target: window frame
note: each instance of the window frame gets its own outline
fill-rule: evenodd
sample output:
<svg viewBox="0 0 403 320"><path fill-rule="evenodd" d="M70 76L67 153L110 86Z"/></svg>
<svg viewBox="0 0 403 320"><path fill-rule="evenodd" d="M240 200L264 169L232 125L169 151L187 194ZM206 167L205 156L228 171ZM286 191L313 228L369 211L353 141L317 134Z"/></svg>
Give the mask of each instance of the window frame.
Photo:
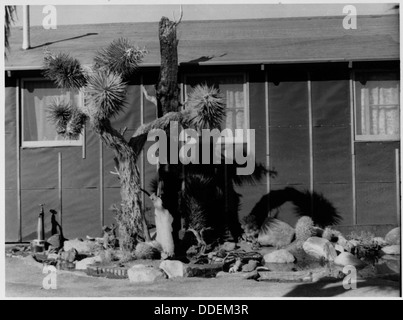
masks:
<svg viewBox="0 0 403 320"><path fill-rule="evenodd" d="M358 127L357 123L359 120L358 113L357 90L357 85L356 74L361 73L371 74L393 72L397 72L399 71L388 69L357 69L353 70L352 69L353 95L354 119L354 142L393 142L400 141L401 127L399 127L400 133L396 135L388 135L380 134L376 135L360 134L357 133ZM401 93L401 81L399 77L399 126L400 126L400 117L401 112L400 109L401 105L400 101Z"/></svg>
<svg viewBox="0 0 403 320"><path fill-rule="evenodd" d="M187 93L187 87L189 84L187 80L192 77L220 77L243 76L243 85L242 83L244 98L244 109L246 130L250 130L250 114L249 91L249 78L247 72L215 72L211 73L205 72L200 73L198 72L194 73L186 72L183 77L183 81L184 91L183 89L184 101L186 101ZM244 143L249 143L249 136L248 134L246 142L242 137L242 140L234 138L224 138L225 144ZM221 143L223 137L220 137L216 143ZM233 135L236 133L233 131Z"/></svg>
<svg viewBox="0 0 403 320"><path fill-rule="evenodd" d="M25 125L24 119L25 115L24 102L25 101L24 97L24 93L26 88L24 83L39 81L52 83L53 82L44 78L36 77L34 78L21 78L21 85L20 89L21 95L21 101L20 105L21 109L21 147L24 149L32 148L61 147L82 147L84 143L83 133L80 134L79 139L75 140L54 140L32 141L25 141L24 129ZM84 104L84 96L81 90L79 90L79 100ZM55 86L56 90L58 88Z"/></svg>

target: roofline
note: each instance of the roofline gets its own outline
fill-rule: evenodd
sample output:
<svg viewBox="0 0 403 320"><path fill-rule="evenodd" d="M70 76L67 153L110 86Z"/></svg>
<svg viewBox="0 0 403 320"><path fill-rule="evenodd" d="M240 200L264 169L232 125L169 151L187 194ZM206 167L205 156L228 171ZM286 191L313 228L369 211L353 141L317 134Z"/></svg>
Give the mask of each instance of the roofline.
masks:
<svg viewBox="0 0 403 320"><path fill-rule="evenodd" d="M255 60L233 61L212 61L193 63L181 62L178 66L214 66L239 65L251 65L284 64L311 63L342 62L347 62L351 61L354 62L383 61L399 61L401 57L379 58L373 58L369 57L362 59L328 58L324 59L312 59L290 60ZM8 66L10 67L5 67L5 71L31 71L42 70L45 68L42 66ZM160 64L152 63L144 63L140 65L140 68L149 67L160 67Z"/></svg>

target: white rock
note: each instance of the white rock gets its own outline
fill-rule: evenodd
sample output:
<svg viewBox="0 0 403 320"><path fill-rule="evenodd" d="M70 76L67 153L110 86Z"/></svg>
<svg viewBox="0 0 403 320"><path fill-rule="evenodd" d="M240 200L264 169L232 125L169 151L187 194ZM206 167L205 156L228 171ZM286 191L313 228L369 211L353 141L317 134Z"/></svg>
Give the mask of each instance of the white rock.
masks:
<svg viewBox="0 0 403 320"><path fill-rule="evenodd" d="M343 246L339 244L335 244L334 247L337 252L343 253L345 251Z"/></svg>
<svg viewBox="0 0 403 320"><path fill-rule="evenodd" d="M401 232L400 227L397 227L388 232L386 236L385 237L385 241L390 245L400 245L400 234Z"/></svg>
<svg viewBox="0 0 403 320"><path fill-rule="evenodd" d="M180 261L176 260L165 260L163 261L162 261L159 267L161 269L168 275L168 278L183 277L187 277L188 275L188 269L187 265Z"/></svg>
<svg viewBox="0 0 403 320"><path fill-rule="evenodd" d="M295 258L291 253L284 249L281 249L264 255L264 259L266 263L293 263L295 260Z"/></svg>
<svg viewBox="0 0 403 320"><path fill-rule="evenodd" d="M76 267L76 270L86 270L89 264L90 265L91 265L97 262L101 262L101 258L98 256L94 256L96 257L91 257L83 259L84 260L76 261L75 263Z"/></svg>
<svg viewBox="0 0 403 320"><path fill-rule="evenodd" d="M390 255L399 255L401 251L400 250L400 245L391 245L389 246L384 247L380 250L385 254Z"/></svg>
<svg viewBox="0 0 403 320"><path fill-rule="evenodd" d="M140 264L139 265L135 265L128 270L128 277L130 282L138 283L145 282L152 282L158 280L167 278L166 277L166 276L162 270L154 268L154 267Z"/></svg>
<svg viewBox="0 0 403 320"><path fill-rule="evenodd" d="M258 243L263 246L284 247L291 243L294 237L295 231L291 226L284 222L280 220L272 218L267 218L261 228L258 237Z"/></svg>
<svg viewBox="0 0 403 320"><path fill-rule="evenodd" d="M356 257L352 254L347 252L343 252L335 258L334 263L341 266L345 266L349 265L353 266L357 268L362 268L366 266L366 264L362 261Z"/></svg>
<svg viewBox="0 0 403 320"><path fill-rule="evenodd" d="M324 258L325 260L332 261L337 257L337 254L335 249L331 243L326 239L317 237L311 237L304 242L303 247L304 251L309 255L314 257L318 259Z"/></svg>

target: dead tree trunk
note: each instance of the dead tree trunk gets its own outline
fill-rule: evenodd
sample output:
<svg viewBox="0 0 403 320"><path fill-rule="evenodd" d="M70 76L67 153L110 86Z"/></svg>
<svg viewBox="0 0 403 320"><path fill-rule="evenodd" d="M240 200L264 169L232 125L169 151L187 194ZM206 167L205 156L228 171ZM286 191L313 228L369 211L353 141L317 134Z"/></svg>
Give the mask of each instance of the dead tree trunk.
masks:
<svg viewBox="0 0 403 320"><path fill-rule="evenodd" d="M171 21L166 17L162 17L159 23L159 36L161 60L161 64L159 78L156 88L156 93L158 113L158 118L169 112L174 111L178 111L180 103L179 98L180 93L177 80L178 74L178 54L177 50L178 42L176 35L176 28L178 23Z"/></svg>
<svg viewBox="0 0 403 320"><path fill-rule="evenodd" d="M159 118L169 112L174 112L179 111L180 105L180 90L178 84L178 42L176 33L177 27L180 21L170 21L167 17L162 17L159 23L159 39L160 45L161 63L158 83L156 87L157 113ZM181 225L180 216L178 210L178 194L179 190L165 190L166 196L162 195L164 199L163 204L173 217L173 222L172 226L173 230L172 234L174 242L178 243L178 235ZM164 193L164 186L167 187L163 180L163 176L169 176L170 172L177 172L178 164L167 164L165 165L160 165L158 170L159 174L159 185L158 190ZM164 235L169 231L163 230Z"/></svg>
<svg viewBox="0 0 403 320"><path fill-rule="evenodd" d="M122 243L121 248L132 251L136 245L138 232L142 230L146 241L151 241L149 230L141 206L140 174L136 163L137 159L137 155L124 138L123 135L112 127L108 119L93 120L92 125L95 131L106 145L108 147L114 151L118 164L118 170L121 187L120 191L122 200L121 207L121 216L126 222L120 225L119 231Z"/></svg>

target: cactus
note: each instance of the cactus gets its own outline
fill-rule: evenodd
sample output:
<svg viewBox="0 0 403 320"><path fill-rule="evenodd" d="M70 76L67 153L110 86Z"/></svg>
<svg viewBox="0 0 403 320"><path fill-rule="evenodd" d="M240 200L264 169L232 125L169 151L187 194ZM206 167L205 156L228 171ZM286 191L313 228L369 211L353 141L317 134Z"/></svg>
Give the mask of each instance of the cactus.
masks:
<svg viewBox="0 0 403 320"><path fill-rule="evenodd" d="M304 242L309 238L315 234L314 224L312 219L311 218L307 216L302 216L297 222L296 227L295 225L296 236L296 240L300 242Z"/></svg>

